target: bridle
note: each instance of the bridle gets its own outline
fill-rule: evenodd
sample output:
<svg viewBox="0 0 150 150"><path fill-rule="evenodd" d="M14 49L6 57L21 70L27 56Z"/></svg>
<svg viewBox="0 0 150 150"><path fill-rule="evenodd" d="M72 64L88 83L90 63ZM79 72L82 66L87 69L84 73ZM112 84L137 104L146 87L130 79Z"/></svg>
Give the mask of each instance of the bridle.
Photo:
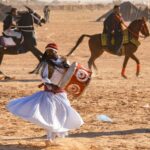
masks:
<svg viewBox="0 0 150 150"><path fill-rule="evenodd" d="M128 27L121 19L121 23L120 20L120 16L116 14L115 16L117 17L115 18L117 22L118 20L129 32L137 38L142 37L140 38L145 38L145 36L137 34L128 28ZM146 33L146 29L145 25L146 27L145 22L146 21L142 20L143 21L141 27L140 28L140 32L144 26L144 29Z"/></svg>
<svg viewBox="0 0 150 150"><path fill-rule="evenodd" d="M145 39L145 36L136 34L136 33L129 29L127 25L122 22L122 24L125 28L126 27L127 30L133 35L138 38L140 37ZM146 32L147 32L146 29L145 25L146 26L145 22L146 21L142 22L142 24L140 28L140 32L142 29Z"/></svg>
<svg viewBox="0 0 150 150"><path fill-rule="evenodd" d="M140 35L137 34L128 28L128 26L123 23L122 23L126 28L129 32L137 38L140 36L142 38L146 38L144 36Z"/></svg>
<svg viewBox="0 0 150 150"><path fill-rule="evenodd" d="M139 30L142 30L143 29L145 33L149 31L147 31L145 20L143 23L142 21L141 29Z"/></svg>
<svg viewBox="0 0 150 150"><path fill-rule="evenodd" d="M17 28L26 28L26 29L20 29L22 30L20 31L29 32L34 32L33 26L34 27L33 25L29 25L27 26L17 26ZM34 19L38 21L38 25L42 24L41 23L41 16L39 19L35 14L35 12L28 12L31 14L33 22L34 22ZM30 28L32 29L27 29L28 28Z"/></svg>
<svg viewBox="0 0 150 150"><path fill-rule="evenodd" d="M35 15L35 12L32 12L31 15L34 19L38 21L38 25L42 24L41 23L41 19L42 20L40 15L39 18Z"/></svg>

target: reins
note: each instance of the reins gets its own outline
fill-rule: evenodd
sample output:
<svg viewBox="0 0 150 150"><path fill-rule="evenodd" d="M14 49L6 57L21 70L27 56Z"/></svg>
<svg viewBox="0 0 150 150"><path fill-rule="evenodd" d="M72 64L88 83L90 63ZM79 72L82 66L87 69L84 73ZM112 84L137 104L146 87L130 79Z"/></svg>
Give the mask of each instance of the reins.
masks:
<svg viewBox="0 0 150 150"><path fill-rule="evenodd" d="M121 20L121 24L133 35L138 38L140 37L145 39L145 37L141 35L139 35L135 33L131 30L130 30L126 24L122 21ZM120 20L120 18L117 14L116 16L118 21ZM141 27L142 29L142 26Z"/></svg>
<svg viewBox="0 0 150 150"><path fill-rule="evenodd" d="M122 22L122 24L125 28L126 27L127 30L132 34L138 38L139 37L143 38L144 40L145 38L145 36L139 35L135 33L131 30L129 29L127 25Z"/></svg>
<svg viewBox="0 0 150 150"><path fill-rule="evenodd" d="M19 25L15 27L20 28L25 28L25 29L21 29L21 31L26 32L34 32L34 29L26 29L28 28L33 28L35 26L33 25L19 26ZM39 24L41 20L41 17L39 18L33 14L35 13L33 12L31 13L30 13L32 17L32 21L33 19L33 18L37 20ZM33 20L33 22L34 22L34 21Z"/></svg>

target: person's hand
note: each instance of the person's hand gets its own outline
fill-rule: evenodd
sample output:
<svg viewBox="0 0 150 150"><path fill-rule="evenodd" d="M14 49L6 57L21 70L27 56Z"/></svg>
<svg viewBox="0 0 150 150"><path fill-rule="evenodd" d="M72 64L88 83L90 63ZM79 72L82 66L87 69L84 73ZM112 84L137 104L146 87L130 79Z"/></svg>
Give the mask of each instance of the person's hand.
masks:
<svg viewBox="0 0 150 150"><path fill-rule="evenodd" d="M38 88L42 88L40 87L44 86L44 83L42 83L38 85Z"/></svg>
<svg viewBox="0 0 150 150"><path fill-rule="evenodd" d="M49 83L45 83L45 84L49 90L50 90L54 93L56 93L58 90L60 88L56 85Z"/></svg>
<svg viewBox="0 0 150 150"><path fill-rule="evenodd" d="M43 18L40 20L42 21L40 22L45 24L46 22L47 21Z"/></svg>
<svg viewBox="0 0 150 150"><path fill-rule="evenodd" d="M63 65L65 68L69 68L71 66L65 62Z"/></svg>

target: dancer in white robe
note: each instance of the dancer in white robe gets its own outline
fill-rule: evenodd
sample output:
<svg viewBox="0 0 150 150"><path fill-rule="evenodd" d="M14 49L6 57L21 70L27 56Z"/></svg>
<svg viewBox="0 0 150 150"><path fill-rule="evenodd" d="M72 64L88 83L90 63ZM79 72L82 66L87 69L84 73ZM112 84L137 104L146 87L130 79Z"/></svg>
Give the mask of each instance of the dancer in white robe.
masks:
<svg viewBox="0 0 150 150"><path fill-rule="evenodd" d="M44 85L44 91L40 91L30 96L25 97L16 99L8 103L7 108L13 114L38 125L45 129L47 132L47 136L46 145L48 145L52 144L54 139L57 137L65 137L67 134L69 130L74 129L80 128L80 127L83 123L83 121L79 114L78 114L74 108L72 108L68 99L65 91L57 86L58 82L62 75L62 74L69 65L62 58L57 55L57 48L56 44L52 43L51 43L46 46L46 50L43 56L43 60L38 67L38 72L40 69L43 83L40 86L40 87Z"/></svg>

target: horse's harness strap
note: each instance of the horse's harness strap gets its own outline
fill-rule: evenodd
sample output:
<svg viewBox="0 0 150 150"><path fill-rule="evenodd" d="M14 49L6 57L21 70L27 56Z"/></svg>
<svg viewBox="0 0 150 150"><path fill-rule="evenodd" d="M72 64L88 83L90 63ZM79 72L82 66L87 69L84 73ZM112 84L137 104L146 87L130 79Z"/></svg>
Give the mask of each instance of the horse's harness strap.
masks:
<svg viewBox="0 0 150 150"><path fill-rule="evenodd" d="M33 25L28 25L30 26L17 26L17 28L26 28L33 27Z"/></svg>
<svg viewBox="0 0 150 150"><path fill-rule="evenodd" d="M21 31L28 32L34 32L33 28L35 27L32 25L29 25L25 26L18 26L16 27L21 29ZM23 28L25 29L22 29Z"/></svg>
<svg viewBox="0 0 150 150"><path fill-rule="evenodd" d="M39 18L34 15L34 12L31 14L33 18L37 20L39 24L41 21L41 17Z"/></svg>
<svg viewBox="0 0 150 150"><path fill-rule="evenodd" d="M34 30L22 30L20 31L29 32L34 32Z"/></svg>

